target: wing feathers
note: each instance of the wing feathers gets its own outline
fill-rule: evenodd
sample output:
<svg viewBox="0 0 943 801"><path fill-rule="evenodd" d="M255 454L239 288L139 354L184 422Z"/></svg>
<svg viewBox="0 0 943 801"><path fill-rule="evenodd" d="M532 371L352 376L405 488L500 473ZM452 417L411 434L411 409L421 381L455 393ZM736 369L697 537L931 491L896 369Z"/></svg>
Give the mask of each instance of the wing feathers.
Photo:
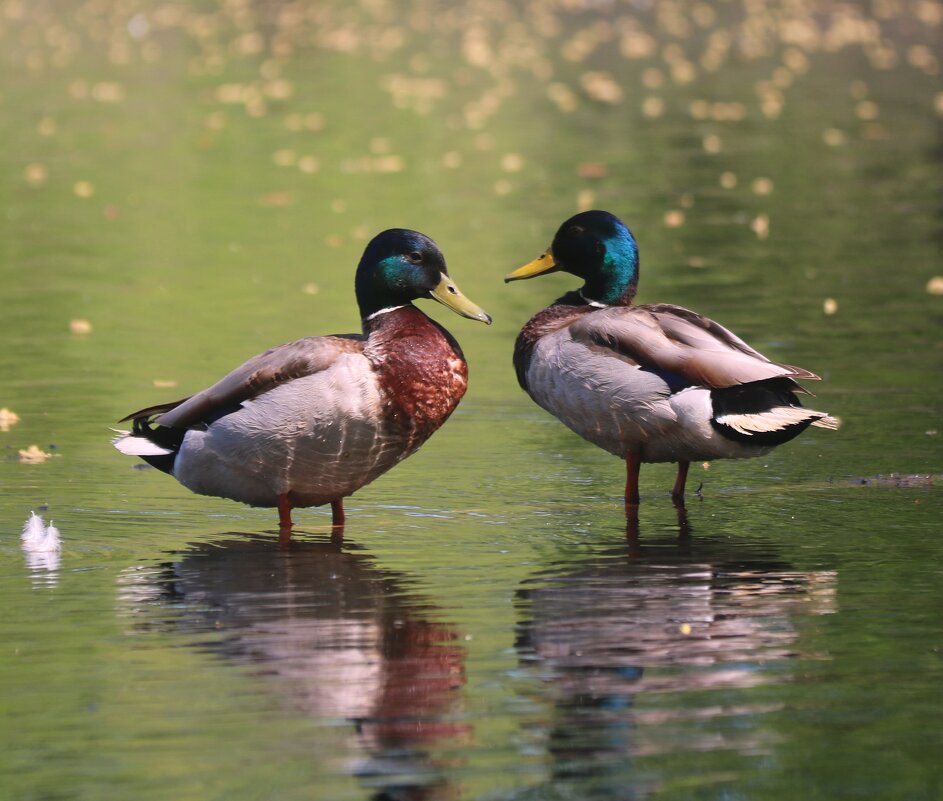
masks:
<svg viewBox="0 0 943 801"><path fill-rule="evenodd" d="M165 413L179 406L190 399L188 397L180 400L172 402L154 405L134 412L120 419L118 423L140 418L149 418L159 414Z"/></svg>
<svg viewBox="0 0 943 801"><path fill-rule="evenodd" d="M605 309L585 316L571 325L571 332L574 339L609 348L632 359L644 368L675 373L691 383L715 389L776 378L799 379L818 379L816 375L802 368L772 362L726 329L708 318L681 307L663 304Z"/></svg>
<svg viewBox="0 0 943 801"><path fill-rule="evenodd" d="M212 417L218 410L236 406L281 384L327 369L341 354L362 350L362 338L357 334L318 337L309 337L271 349L249 360L209 388L181 402L163 407L155 406L131 416L136 417L162 412L155 422L164 427L186 428Z"/></svg>

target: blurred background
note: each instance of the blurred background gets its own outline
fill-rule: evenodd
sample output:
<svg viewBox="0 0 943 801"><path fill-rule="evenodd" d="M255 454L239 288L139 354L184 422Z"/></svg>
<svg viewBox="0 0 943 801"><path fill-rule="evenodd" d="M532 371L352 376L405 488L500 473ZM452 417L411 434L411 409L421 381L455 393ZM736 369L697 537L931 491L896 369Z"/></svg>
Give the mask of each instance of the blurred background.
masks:
<svg viewBox="0 0 943 801"><path fill-rule="evenodd" d="M936 798L940 797L940 511L943 273L941 219L943 4L933 0L525 1L0 0L0 601L7 610L0 654L0 773L13 798L476 798ZM452 419L420 452L350 500L347 545L329 543L325 510L301 511L300 547L286 555L274 547L274 513L195 495L111 450L109 426L130 410L192 394L265 347L308 335L359 330L352 275L367 240L389 226L416 228L436 239L460 288L496 318L490 329L422 304L461 341L470 365L470 391ZM542 252L565 217L590 207L613 211L632 227L641 249L640 302L677 302L715 318L775 360L801 365L823 376L814 405L844 419L841 432L814 430L765 458L692 467L688 520L679 521L667 498L671 466L643 469L640 540L626 544L621 463L567 431L519 391L510 362L514 336L528 317L575 284L566 274L504 287L502 275ZM20 553L19 530L33 508L62 529L63 552L38 560Z"/></svg>

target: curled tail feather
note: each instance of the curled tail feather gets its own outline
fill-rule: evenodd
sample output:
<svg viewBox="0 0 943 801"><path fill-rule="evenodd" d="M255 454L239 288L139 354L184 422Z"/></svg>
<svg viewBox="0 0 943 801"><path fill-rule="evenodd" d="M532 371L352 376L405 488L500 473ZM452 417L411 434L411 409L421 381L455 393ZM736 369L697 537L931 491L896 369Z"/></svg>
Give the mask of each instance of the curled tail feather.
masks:
<svg viewBox="0 0 943 801"><path fill-rule="evenodd" d="M842 423L840 418L823 413L823 416L813 421L810 425L831 430L837 430L841 427Z"/></svg>

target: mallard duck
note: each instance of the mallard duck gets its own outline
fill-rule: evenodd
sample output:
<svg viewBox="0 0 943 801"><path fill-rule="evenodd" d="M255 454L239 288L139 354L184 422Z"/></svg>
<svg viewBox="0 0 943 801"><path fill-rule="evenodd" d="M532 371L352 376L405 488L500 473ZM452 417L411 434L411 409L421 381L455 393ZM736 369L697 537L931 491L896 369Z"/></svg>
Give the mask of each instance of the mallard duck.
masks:
<svg viewBox="0 0 943 801"><path fill-rule="evenodd" d="M433 298L462 316L491 324L490 316L461 293L449 276L443 254L433 240L413 230L391 229L378 234L367 246L356 271L355 286L363 333L307 337L258 354L204 391L180 401L152 406L133 413L121 421L133 420L132 432L119 432L113 443L121 453L139 456L198 494L224 497L258 507L277 507L281 529L291 529L291 509L331 503L334 526L344 523L343 499L372 481L418 449L450 416L467 389L467 365L461 349L451 334L412 304L413 299Z"/></svg>
<svg viewBox="0 0 943 801"><path fill-rule="evenodd" d="M839 421L823 412L803 408L795 394L805 391L795 379L818 380L818 376L803 368L772 362L718 323L680 306L664 304L633 305L639 276L638 248L631 232L621 220L606 211L593 210L577 214L561 225L548 251L504 278L508 282L565 270L585 281L581 289L566 294L531 319L521 330L515 345L514 362L519 383L532 399L584 438L627 461L626 504L634 507L639 502L638 481L641 462L678 462L672 498L682 503L690 461L758 456L795 437L811 425L835 430Z"/></svg>

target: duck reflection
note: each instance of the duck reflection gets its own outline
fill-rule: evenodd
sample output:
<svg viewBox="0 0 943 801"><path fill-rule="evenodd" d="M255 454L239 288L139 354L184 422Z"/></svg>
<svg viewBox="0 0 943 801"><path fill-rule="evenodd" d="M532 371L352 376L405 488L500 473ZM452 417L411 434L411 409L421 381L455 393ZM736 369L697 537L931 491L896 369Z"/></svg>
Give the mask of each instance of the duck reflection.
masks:
<svg viewBox="0 0 943 801"><path fill-rule="evenodd" d="M450 719L457 710L459 688L464 684L464 649L454 625L438 621L435 608L421 599L407 576L379 568L373 557L348 542L333 541L292 541L289 547L267 538L240 536L197 546L180 553L158 571L135 570L124 573L120 594L125 611L157 604L174 608L174 626L217 633L206 647L234 661L259 667L259 675L274 676L276 690L288 707L319 719L345 719L354 723L357 758L353 770L374 792L376 799L447 799L456 795L429 752L437 745L462 744L469 728Z"/></svg>
<svg viewBox="0 0 943 801"><path fill-rule="evenodd" d="M553 707L549 719L536 724L532 733L551 760L554 785L572 780L580 798L631 798L648 795L633 760L651 756L648 766L675 759L691 764L694 753L721 751L755 755L768 751L775 739L762 721L765 714L782 708L781 693L760 690L761 685L787 681L796 672L796 658L817 658L799 646L799 618L835 612L836 577L833 571L798 571L764 548L700 537L693 538L682 507L677 536L639 538L637 518L630 515L626 543L596 550L580 561L553 567L527 581L517 594L520 618L516 645L521 662L541 680L541 697L549 696Z"/></svg>

